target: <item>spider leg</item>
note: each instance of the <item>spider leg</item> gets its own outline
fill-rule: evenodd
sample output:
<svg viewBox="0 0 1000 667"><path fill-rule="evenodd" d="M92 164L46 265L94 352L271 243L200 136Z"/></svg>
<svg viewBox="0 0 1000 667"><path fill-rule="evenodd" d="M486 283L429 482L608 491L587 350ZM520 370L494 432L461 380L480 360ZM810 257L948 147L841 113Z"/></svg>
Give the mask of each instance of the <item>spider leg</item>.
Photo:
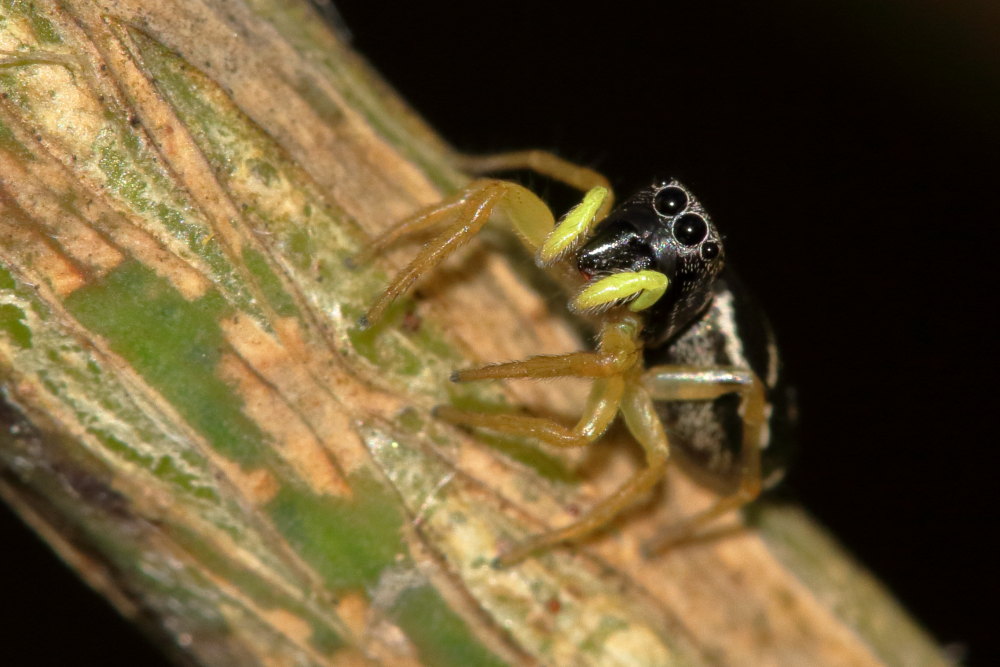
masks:
<svg viewBox="0 0 1000 667"><path fill-rule="evenodd" d="M585 195L582 202L573 209L556 226L554 217L544 202L527 189L514 183L492 179L480 179L472 182L461 192L436 205L423 209L373 240L369 248L348 263L356 264L381 252L392 243L443 226L438 235L429 240L413 260L393 280L358 323L364 329L378 320L395 298L409 289L416 280L430 271L479 232L496 209L504 214L525 246L534 253L540 266L551 266L568 255L583 243L596 223L605 216L611 201L611 194L604 178L591 170L573 165L544 152L528 151L520 154L507 154L512 161L506 162L504 156L496 156L496 167L515 163L522 158L542 169L561 164L563 176L582 185L596 183Z"/></svg>
<svg viewBox="0 0 1000 667"><path fill-rule="evenodd" d="M573 377L600 378L622 373L620 368L628 363L632 355L617 351L612 353L592 352L578 352L561 355L540 355L517 361L490 364L482 367L455 371L450 378L456 382L463 382L490 379L514 379L518 378L537 379L560 377Z"/></svg>
<svg viewBox="0 0 1000 667"><path fill-rule="evenodd" d="M706 368L675 366L659 366L648 369L641 380L651 396L657 400L711 400L730 393L738 393L741 398L743 425L740 457L740 481L736 491L719 499L706 509L662 531L646 542L643 548L647 554L653 554L689 537L710 521L755 499L761 491L761 472L760 453L766 405L763 383L752 371L734 368Z"/></svg>
<svg viewBox="0 0 1000 667"><path fill-rule="evenodd" d="M593 385L585 408L577 424L569 428L549 419L507 414L489 414L459 410L449 406L438 406L435 410L435 416L450 423L477 428L483 428L499 433L533 438L554 446L566 448L585 446L600 437L606 430L617 414L624 389L623 379L620 375L596 380Z"/></svg>
<svg viewBox="0 0 1000 667"><path fill-rule="evenodd" d="M528 169L566 184L581 191L587 191L597 187L602 187L612 192L608 179L595 170L568 161L552 153L541 150L523 150L480 156L458 154L452 158L463 169L471 173L479 174L520 169ZM601 214L602 219L613 204L613 197L609 197Z"/></svg>
<svg viewBox="0 0 1000 667"><path fill-rule="evenodd" d="M393 300L409 289L421 276L431 271L457 249L466 244L478 233L490 218L496 208L501 209L511 221L525 245L533 250L545 240L554 227L554 219L548 208L536 195L514 183L483 178L473 182L462 192L438 205L428 208L409 218L374 241L374 252L378 252L394 241L425 231L441 223L445 223L441 231L424 245L414 259L396 275L359 323L364 329L376 322Z"/></svg>
<svg viewBox="0 0 1000 667"><path fill-rule="evenodd" d="M517 563L537 551L563 542L580 539L605 526L621 512L651 490L662 477L669 457L669 448L666 436L651 399L643 387L634 379L630 381L623 379L624 391L618 406L630 430L643 447L646 453L647 465L610 496L604 499L575 522L531 537L500 555L496 562L501 568Z"/></svg>
<svg viewBox="0 0 1000 667"><path fill-rule="evenodd" d="M438 407L436 416L454 423L537 439L561 447L582 446L600 437L618 412L622 413L628 426L647 453L647 467L578 520L566 526L537 535L501 555L496 563L501 566L513 564L544 547L585 536L609 522L612 518L646 492L661 478L668 456L667 440L651 399L640 381L641 319L635 315L624 314L617 318L607 320L601 330L599 352L584 352L548 357L536 357L521 361L494 365L460 373L458 379L467 380L503 377L533 378L574 376L595 378L587 405L578 424L572 430L549 420L515 415L489 415L459 411L449 407Z"/></svg>
<svg viewBox="0 0 1000 667"><path fill-rule="evenodd" d="M550 266L567 256L587 238L592 227L606 216L613 205L614 197L609 181L597 171L571 162L546 151L538 150L524 150L481 156L455 154L452 159L462 168L473 173L483 173L519 169L528 169L562 182L586 193L582 202L565 216L556 229L546 230L545 238L533 240L529 247L538 250L537 260L540 267Z"/></svg>
<svg viewBox="0 0 1000 667"><path fill-rule="evenodd" d="M541 355L518 361L490 364L482 367L455 371L452 375L452 380L458 382L474 381L488 379L542 379L560 377L598 378L624 374L640 362L641 349L638 341L642 326L641 320L634 315L625 315L605 322L599 335L599 346L596 352L577 352L560 355Z"/></svg>
<svg viewBox="0 0 1000 667"><path fill-rule="evenodd" d="M503 190L503 186L497 181L475 181L461 195L404 221L401 226L403 230L397 235L395 230L389 230L384 237L403 236L421 231L440 220L452 210L456 213L445 227L423 247L414 259L394 277L392 281L379 296L358 324L365 329L379 320L392 302L411 287L421 276L432 270L458 248L468 242L487 222Z"/></svg>
<svg viewBox="0 0 1000 667"><path fill-rule="evenodd" d="M402 240L414 237L426 232L457 214L466 204L466 198L469 193L468 190L448 198L436 204L424 208L385 231L370 241L365 249L350 258L349 262L352 268L361 266L393 245Z"/></svg>

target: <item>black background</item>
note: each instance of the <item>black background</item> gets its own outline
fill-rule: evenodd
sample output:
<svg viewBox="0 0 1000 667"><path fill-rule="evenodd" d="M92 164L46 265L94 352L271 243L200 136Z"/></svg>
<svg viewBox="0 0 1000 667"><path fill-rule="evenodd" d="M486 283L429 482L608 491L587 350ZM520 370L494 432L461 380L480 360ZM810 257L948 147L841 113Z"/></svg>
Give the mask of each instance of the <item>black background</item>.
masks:
<svg viewBox="0 0 1000 667"><path fill-rule="evenodd" d="M337 3L357 47L444 137L467 153L540 146L602 169L624 194L656 173L678 176L695 192L727 235L727 254L768 311L780 338L787 367L799 386L801 451L787 482L797 497L879 576L935 635L975 665L999 660L992 609L1000 602L996 552L998 445L993 415L999 366L993 315L997 307L997 160L1000 155L1000 5L990 1L934 3L929 0L612 3L569 11L562 3L386 3L352 0ZM5 513L0 518L4 549L27 561L24 579L4 583L3 604L23 611L25 631L12 640L28 642L34 626L61 640L51 656L110 664L149 664L154 659L139 637L78 584Z"/></svg>

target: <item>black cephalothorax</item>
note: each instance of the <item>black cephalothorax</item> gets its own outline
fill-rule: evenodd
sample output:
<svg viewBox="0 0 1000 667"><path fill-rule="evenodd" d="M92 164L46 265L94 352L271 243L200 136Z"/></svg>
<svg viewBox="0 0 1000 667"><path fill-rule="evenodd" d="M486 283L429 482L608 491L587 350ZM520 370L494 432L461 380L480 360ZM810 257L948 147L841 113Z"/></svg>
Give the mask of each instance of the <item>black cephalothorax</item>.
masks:
<svg viewBox="0 0 1000 667"><path fill-rule="evenodd" d="M681 184L674 180L658 183L642 190L620 204L595 227L592 238L577 253L577 266L584 275L592 277L623 271L654 270L666 275L670 282L670 288L654 305L644 311L645 323L643 334L647 347L662 346L705 310L712 298L713 284L724 264L723 244L718 231L701 205Z"/></svg>

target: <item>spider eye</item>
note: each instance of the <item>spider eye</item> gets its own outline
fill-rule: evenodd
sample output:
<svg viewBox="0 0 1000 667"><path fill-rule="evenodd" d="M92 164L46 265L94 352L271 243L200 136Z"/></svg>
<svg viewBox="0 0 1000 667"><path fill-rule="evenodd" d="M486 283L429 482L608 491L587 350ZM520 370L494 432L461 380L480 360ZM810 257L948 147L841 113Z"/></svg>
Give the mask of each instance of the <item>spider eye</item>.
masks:
<svg viewBox="0 0 1000 667"><path fill-rule="evenodd" d="M702 245L701 252L703 258L707 260L714 260L719 254L720 250L718 244L711 242L707 242Z"/></svg>
<svg viewBox="0 0 1000 667"><path fill-rule="evenodd" d="M673 226L673 235L678 242L685 246L692 247L697 245L703 241L707 236L708 231L706 223L701 216L693 213L689 213L681 216L674 221Z"/></svg>
<svg viewBox="0 0 1000 667"><path fill-rule="evenodd" d="M654 202L654 207L659 214L668 217L676 215L685 209L688 203L688 198L684 191L677 187L671 186L661 190L655 195Z"/></svg>

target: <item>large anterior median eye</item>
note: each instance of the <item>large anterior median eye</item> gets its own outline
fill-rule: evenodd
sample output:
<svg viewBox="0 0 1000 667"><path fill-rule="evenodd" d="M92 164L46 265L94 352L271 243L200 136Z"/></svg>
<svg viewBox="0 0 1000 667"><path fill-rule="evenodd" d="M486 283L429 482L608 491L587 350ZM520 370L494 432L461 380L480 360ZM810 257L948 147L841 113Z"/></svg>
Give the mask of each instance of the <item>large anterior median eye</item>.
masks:
<svg viewBox="0 0 1000 667"><path fill-rule="evenodd" d="M671 217L680 213L685 209L688 203L688 198L684 191L677 187L666 187L658 192L655 196L654 201L654 207L659 214L667 217Z"/></svg>
<svg viewBox="0 0 1000 667"><path fill-rule="evenodd" d="M693 213L688 213L677 218L673 224L673 235L678 242L685 246L692 247L697 245L703 241L706 237L708 232L707 225L702 217Z"/></svg>

